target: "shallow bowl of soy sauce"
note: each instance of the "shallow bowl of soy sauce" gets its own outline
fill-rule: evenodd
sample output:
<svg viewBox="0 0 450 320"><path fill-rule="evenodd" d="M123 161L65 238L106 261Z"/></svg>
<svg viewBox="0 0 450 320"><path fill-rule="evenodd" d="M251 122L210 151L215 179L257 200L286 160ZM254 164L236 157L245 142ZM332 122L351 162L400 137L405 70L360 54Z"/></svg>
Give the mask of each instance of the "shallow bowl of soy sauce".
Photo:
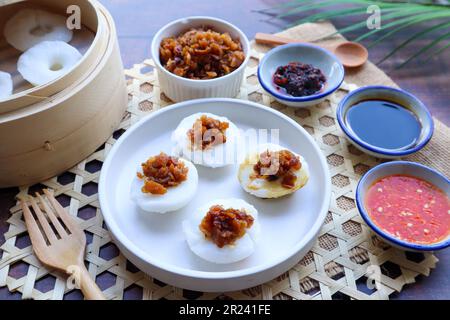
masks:
<svg viewBox="0 0 450 320"><path fill-rule="evenodd" d="M367 154L380 158L395 159L412 154L422 149L430 140L434 131L434 125L432 117L426 106L416 97L404 90L385 86L366 86L350 92L339 104L337 110L337 119L341 128L350 142L356 147Z"/></svg>

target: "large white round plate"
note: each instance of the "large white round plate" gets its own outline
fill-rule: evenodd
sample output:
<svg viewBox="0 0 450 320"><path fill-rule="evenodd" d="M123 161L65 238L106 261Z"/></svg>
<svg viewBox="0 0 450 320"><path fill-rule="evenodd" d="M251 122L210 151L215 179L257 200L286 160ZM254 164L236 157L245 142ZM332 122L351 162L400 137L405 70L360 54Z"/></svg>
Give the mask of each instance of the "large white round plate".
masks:
<svg viewBox="0 0 450 320"><path fill-rule="evenodd" d="M219 292L238 290L254 286L271 280L294 266L311 248L326 217L331 194L331 182L326 161L319 148L309 134L296 122L279 112L255 103L239 100L214 98L187 101L165 108L146 117L125 132L110 151L103 165L99 186L99 198L104 219L119 249L129 260L146 273L170 285L198 291ZM226 117L241 129L279 129L280 144L303 156L309 164L310 180L306 186L292 195L277 199L259 199L243 191L237 179L237 164L223 168L213 169L198 166L199 184L197 195L185 208L175 212L164 214L151 214L141 211L130 198L130 187L139 164L150 156L161 151L170 153L172 149L170 138L172 132L183 118L197 112L207 112ZM218 198L241 198L255 206L258 211L261 228L261 239L254 254L243 261L227 265L217 265L204 261L192 253L187 244L182 231L182 221L190 216L196 209L206 202Z"/></svg>

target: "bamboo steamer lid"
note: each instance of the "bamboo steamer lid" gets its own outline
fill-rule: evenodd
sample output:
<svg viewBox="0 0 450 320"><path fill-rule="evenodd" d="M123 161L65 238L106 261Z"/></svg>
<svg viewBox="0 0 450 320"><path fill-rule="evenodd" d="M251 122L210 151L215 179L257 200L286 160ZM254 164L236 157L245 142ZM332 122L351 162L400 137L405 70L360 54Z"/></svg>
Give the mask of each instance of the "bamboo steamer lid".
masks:
<svg viewBox="0 0 450 320"><path fill-rule="evenodd" d="M72 83L66 83L66 87L49 97L36 103L0 114L0 135L1 139L0 158L0 187L16 186L35 183L57 175L77 164L93 152L108 139L120 122L127 106L127 92L115 27L112 18L105 8L96 1L89 1L96 10L100 30L100 23L104 31L94 56L93 64L89 67Z"/></svg>
<svg viewBox="0 0 450 320"><path fill-rule="evenodd" d="M2 31L7 21L14 13L23 8L38 8L57 13L64 16L68 16L67 9L70 5L75 5L79 7L82 14L83 32L75 30L74 34L80 34L75 41L82 47L86 46L87 48L83 55L83 59L68 73L61 77L44 85L33 87L21 78L20 74L15 71L15 85L20 82L20 90L5 100L0 101L0 114L19 109L42 101L66 88L68 83L74 82L78 79L91 67L95 65L98 55L104 42L107 37L105 27L105 23L100 23L102 18L99 11L96 8L96 1L82 0L60 0L56 1L52 0L23 0L19 1L12 1L0 2L0 31ZM0 70L7 65L11 65L11 69L15 69L17 60L21 52L7 45L6 40L2 39L0 42ZM3 38L3 32L0 32L0 38ZM90 39L89 30L93 39Z"/></svg>

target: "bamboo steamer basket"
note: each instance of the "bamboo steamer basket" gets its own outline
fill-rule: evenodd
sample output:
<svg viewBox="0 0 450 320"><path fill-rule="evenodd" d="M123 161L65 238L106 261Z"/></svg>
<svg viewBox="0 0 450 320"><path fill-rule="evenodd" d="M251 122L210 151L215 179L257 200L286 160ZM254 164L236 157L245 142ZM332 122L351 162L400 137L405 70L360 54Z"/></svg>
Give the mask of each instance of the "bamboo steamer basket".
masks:
<svg viewBox="0 0 450 320"><path fill-rule="evenodd" d="M63 15L67 15L66 10L69 5L74 4L80 7L82 15L83 28L74 32L74 39L70 42L83 53L84 58L68 73L62 77L43 85L34 87L25 81L15 69L17 58L23 53L8 45L1 32L0 49L0 70L6 71L12 73L13 78L16 90L16 94L10 97L6 100L0 101L0 114L8 112L43 101L45 98L57 93L66 88L68 83L73 82L80 78L82 74L95 64L98 57L98 52L101 52L107 38L105 24L100 21L102 18L100 13L95 7L93 2L85 0L81 1L61 0L56 1L52 0L38 0L6 1L4 6L0 7L0 32L2 31L9 18L16 12L23 8L38 8L57 13Z"/></svg>
<svg viewBox="0 0 450 320"><path fill-rule="evenodd" d="M10 110L0 114L0 187L6 187L32 184L62 173L87 157L108 139L120 122L127 106L127 92L116 32L112 18L105 8L95 0L77 1L72 0L64 3L81 4L86 8L93 7L95 14L85 15L82 10L82 23L91 28L97 20L96 32L95 38L82 60L72 71L68 78L61 78L40 88L30 89L53 94L40 96L34 103L28 104L21 99L29 98L29 93L25 95L17 94L11 97L13 108L5 101ZM32 4L42 3L48 6L52 2L32 0ZM22 6L27 1L18 3Z"/></svg>

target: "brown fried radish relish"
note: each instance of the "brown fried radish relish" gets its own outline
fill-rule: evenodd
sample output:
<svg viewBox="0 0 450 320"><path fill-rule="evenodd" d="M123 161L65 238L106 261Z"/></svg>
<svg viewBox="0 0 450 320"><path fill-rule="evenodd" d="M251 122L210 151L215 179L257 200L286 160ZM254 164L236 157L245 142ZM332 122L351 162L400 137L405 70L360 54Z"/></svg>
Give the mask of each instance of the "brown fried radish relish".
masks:
<svg viewBox="0 0 450 320"><path fill-rule="evenodd" d="M206 116L207 115L203 115L198 119L196 120L192 128L187 133L190 140L192 146L198 149L204 150L217 145L221 144L225 144L227 140L225 132L229 127L229 123L224 121L223 122Z"/></svg>
<svg viewBox="0 0 450 320"><path fill-rule="evenodd" d="M199 227L207 239L213 241L220 249L226 245L231 245L240 238L245 235L246 229L250 228L253 225L254 219L251 215L247 214L244 209L238 210L232 208L226 209L222 206L216 205L211 207L206 215L203 219Z"/></svg>
<svg viewBox="0 0 450 320"><path fill-rule="evenodd" d="M298 156L287 150L283 150L274 152L267 150L260 154L259 160L253 167L256 177L265 179L268 181L275 181L281 178L281 185L286 188L294 188L297 178L294 172L301 169L301 164L300 159Z"/></svg>
<svg viewBox="0 0 450 320"><path fill-rule="evenodd" d="M221 33L214 31L209 28L192 29L175 37L164 38L159 47L161 64L170 72L179 76L191 79L198 79L203 80L217 78L228 74L237 69L243 63L246 58L239 40L234 39L227 33Z"/></svg>
<svg viewBox="0 0 450 320"><path fill-rule="evenodd" d="M144 185L141 189L143 193L149 193L157 195L161 195L166 193L168 188L176 186L180 184L187 179L188 171L188 167L176 157L169 156L162 152L159 155L151 157L145 162L141 164L142 168L142 172L137 173L138 178L144 180Z"/></svg>

